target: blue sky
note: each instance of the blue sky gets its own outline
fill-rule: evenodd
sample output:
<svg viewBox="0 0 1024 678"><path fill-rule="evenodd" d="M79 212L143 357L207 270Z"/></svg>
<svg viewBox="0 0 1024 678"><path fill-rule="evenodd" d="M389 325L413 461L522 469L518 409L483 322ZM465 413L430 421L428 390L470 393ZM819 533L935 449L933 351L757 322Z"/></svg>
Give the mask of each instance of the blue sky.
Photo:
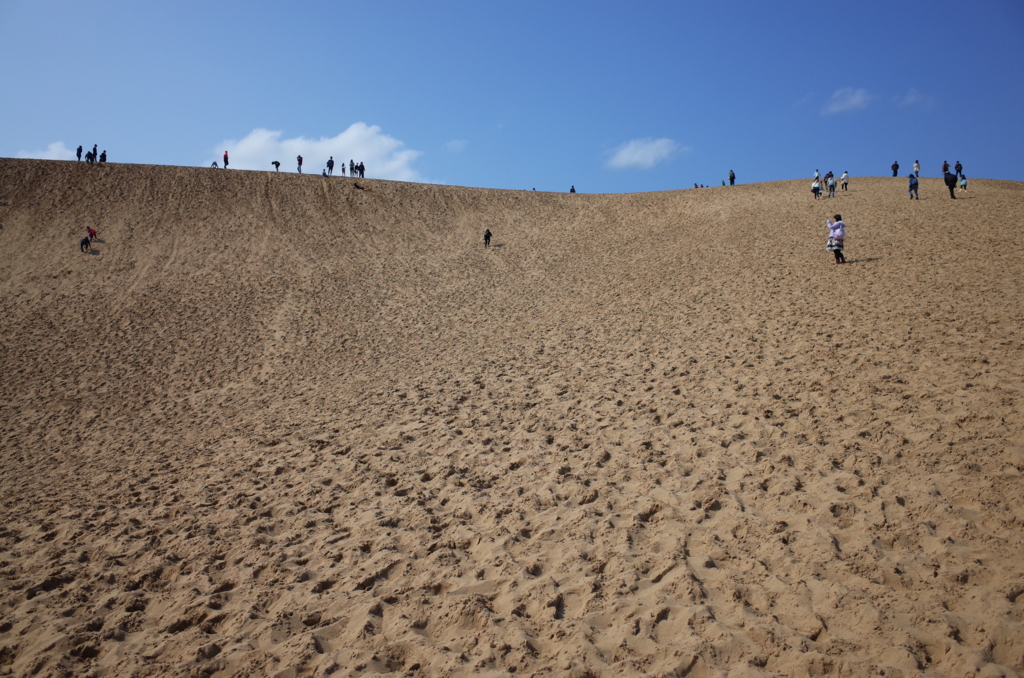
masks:
<svg viewBox="0 0 1024 678"><path fill-rule="evenodd" d="M291 173L301 152L307 173L319 172L328 156L366 162L367 176L484 187L592 192L635 192L718 184L732 168L741 183L808 177L816 170L884 176L894 159L906 170L919 158L925 176L936 176L943 160L962 161L968 177L1024 180L1024 135L1019 128L1024 102L1024 3L1019 0L829 3L712 2L402 1L293 3L249 2L63 2L0 0L0 157L66 157L67 149L98 144L116 162L207 166L230 149L233 168L270 170L273 158Z"/></svg>

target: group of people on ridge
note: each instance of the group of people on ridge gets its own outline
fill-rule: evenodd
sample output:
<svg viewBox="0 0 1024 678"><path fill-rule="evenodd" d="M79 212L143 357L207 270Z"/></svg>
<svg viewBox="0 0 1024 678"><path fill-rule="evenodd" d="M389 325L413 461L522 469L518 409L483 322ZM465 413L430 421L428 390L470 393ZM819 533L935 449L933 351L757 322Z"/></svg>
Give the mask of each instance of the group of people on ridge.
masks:
<svg viewBox="0 0 1024 678"><path fill-rule="evenodd" d="M950 166L948 161L944 161L942 167L943 180L949 191L951 199L955 199L955 189L959 179L959 184L961 192L966 192L967 188L967 178L963 171L963 166L958 160L953 168L954 172L950 172ZM913 171L908 176L908 193L911 200L915 199L919 199L919 183L920 163L916 159L913 166ZM898 162L894 162L892 166L894 177L898 176Z"/></svg>
<svg viewBox="0 0 1024 678"><path fill-rule="evenodd" d="M821 196L825 187L828 192L828 197L835 197L835 192L838 181L831 170L822 178L816 168L811 186L811 190L815 200L818 200ZM849 175L845 170L839 181L843 191L848 191Z"/></svg>
<svg viewBox="0 0 1024 678"><path fill-rule="evenodd" d="M101 163L105 163L107 159L107 152L105 150L97 156L97 145L94 144L93 149L85 154L85 159L88 164L93 164L97 162ZM83 148L80 144L77 148L76 153L77 161L82 161Z"/></svg>

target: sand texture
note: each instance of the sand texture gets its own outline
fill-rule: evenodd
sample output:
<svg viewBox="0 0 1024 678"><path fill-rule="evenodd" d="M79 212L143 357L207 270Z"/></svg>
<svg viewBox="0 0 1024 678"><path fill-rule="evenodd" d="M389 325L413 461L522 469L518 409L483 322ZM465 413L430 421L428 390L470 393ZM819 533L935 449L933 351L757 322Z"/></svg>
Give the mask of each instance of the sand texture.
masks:
<svg viewBox="0 0 1024 678"><path fill-rule="evenodd" d="M645 194L593 195L491 190L229 170L3 159L0 173L0 676L589 676L1012 676L1024 674L1024 345L1023 184L971 178L970 192L953 202L939 179L922 178L921 201L908 201L904 179L853 177L850 193L815 203L806 180ZM847 266L832 264L824 219L839 211L848 223ZM77 250L88 225L100 231L89 255Z"/></svg>

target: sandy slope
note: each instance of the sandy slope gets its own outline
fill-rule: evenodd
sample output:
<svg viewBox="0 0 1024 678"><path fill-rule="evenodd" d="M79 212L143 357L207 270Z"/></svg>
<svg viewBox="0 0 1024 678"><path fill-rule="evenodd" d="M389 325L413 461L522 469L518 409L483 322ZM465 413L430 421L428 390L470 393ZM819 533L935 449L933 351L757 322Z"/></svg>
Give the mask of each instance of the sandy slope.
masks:
<svg viewBox="0 0 1024 678"><path fill-rule="evenodd" d="M850 193L816 204L805 180L638 195L547 194L205 169L0 160L0 675L192 676L209 675L683 675L1017 675L1024 672L1024 463L1021 184L973 179L966 199L950 201L938 179L922 179L922 201L907 201L903 179L854 178ZM849 224L847 266L835 266L825 249L825 217L838 210ZM77 252L77 241L90 224L101 232L91 256ZM479 242L486 227L496 235L490 251Z"/></svg>

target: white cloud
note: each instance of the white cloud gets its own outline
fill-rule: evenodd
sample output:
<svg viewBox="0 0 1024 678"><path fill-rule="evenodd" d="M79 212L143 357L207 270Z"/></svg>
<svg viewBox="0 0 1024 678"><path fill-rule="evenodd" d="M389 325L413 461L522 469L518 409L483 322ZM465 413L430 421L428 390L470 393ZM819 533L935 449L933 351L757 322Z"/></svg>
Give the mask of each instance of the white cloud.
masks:
<svg viewBox="0 0 1024 678"><path fill-rule="evenodd" d="M453 140L445 143L444 146L445 150L454 153L458 153L464 151L468 144L468 141L464 140Z"/></svg>
<svg viewBox="0 0 1024 678"><path fill-rule="evenodd" d="M621 145L614 151L612 156L606 164L606 168L617 169L635 168L649 169L669 159L678 153L687 151L691 149L681 147L674 141L668 138L654 139L647 138L632 140Z"/></svg>
<svg viewBox="0 0 1024 678"><path fill-rule="evenodd" d="M17 158L34 159L59 160L74 160L76 156L75 152L68 149L62 141L50 143L46 150L34 151L21 151L17 153Z"/></svg>
<svg viewBox="0 0 1024 678"><path fill-rule="evenodd" d="M240 141L230 140L221 142L214 150L215 155L207 158L205 165L209 165L214 161L221 162L224 150L229 151L229 167L237 169L272 170L271 161L281 161L282 171L296 171L298 154L303 157L303 173L318 174L332 155L338 165L354 160L365 164L368 177L407 181L422 181L421 177L411 165L423 152L405 148L405 143L382 133L380 127L358 122L333 138L308 139L304 137L282 139L282 132L256 128ZM341 174L337 167L335 174Z"/></svg>
<svg viewBox="0 0 1024 678"><path fill-rule="evenodd" d="M865 89L843 88L835 91L822 110L822 115L830 115L864 109L869 104L873 97Z"/></svg>
<svg viewBox="0 0 1024 678"><path fill-rule="evenodd" d="M910 88L905 95L897 99L897 107L904 108L915 106L930 106L932 102L931 98L923 94L914 88Z"/></svg>

